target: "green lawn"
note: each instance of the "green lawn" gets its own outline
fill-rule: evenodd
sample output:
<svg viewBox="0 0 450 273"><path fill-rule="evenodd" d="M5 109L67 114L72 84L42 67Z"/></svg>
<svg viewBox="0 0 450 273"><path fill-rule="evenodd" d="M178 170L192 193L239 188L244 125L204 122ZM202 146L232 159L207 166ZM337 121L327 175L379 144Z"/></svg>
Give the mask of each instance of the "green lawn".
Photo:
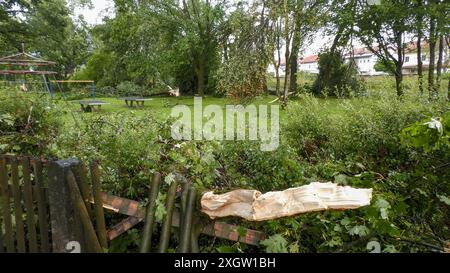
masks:
<svg viewBox="0 0 450 273"><path fill-rule="evenodd" d="M145 106L142 108L130 108L126 106L124 100L110 97L97 97L96 100L98 100L109 103L109 104L102 106L100 111L86 113L82 111L80 106L75 99L75 101L58 100L58 103L70 111L63 117L64 123L68 126L72 126L74 119L83 120L83 117L97 115L116 115L120 113L132 113L138 116L143 116L147 113L149 113L158 120L163 120L169 117L173 107L177 105L185 105L191 108L192 112L194 105L194 97L191 96L187 97L156 97L151 100L145 102ZM218 105L225 109L226 105L234 105L235 103L229 99L225 98L209 97L204 97L202 100L203 108L209 105ZM257 106L263 104L267 104L277 98L274 96L257 97L252 103ZM281 119L284 115L284 111L281 111Z"/></svg>

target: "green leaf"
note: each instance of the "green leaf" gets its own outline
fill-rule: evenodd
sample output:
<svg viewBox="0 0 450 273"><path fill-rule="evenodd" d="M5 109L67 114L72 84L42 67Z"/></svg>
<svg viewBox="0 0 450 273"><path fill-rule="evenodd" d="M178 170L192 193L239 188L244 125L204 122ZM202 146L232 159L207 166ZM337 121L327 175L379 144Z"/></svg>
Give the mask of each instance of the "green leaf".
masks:
<svg viewBox="0 0 450 273"><path fill-rule="evenodd" d="M285 238L279 234L274 234L276 235L271 236L267 239L260 242L260 244L266 247L266 252L269 253L288 253L287 244L287 242Z"/></svg>
<svg viewBox="0 0 450 273"><path fill-rule="evenodd" d="M362 225L357 225L359 226L355 226L349 230L349 234L352 235L357 235L361 237L365 236L369 234L369 230L366 226Z"/></svg>
<svg viewBox="0 0 450 273"><path fill-rule="evenodd" d="M443 195L437 195L437 196L439 199L441 201L447 205L449 205L450 207L450 198L447 197Z"/></svg>
<svg viewBox="0 0 450 273"><path fill-rule="evenodd" d="M166 184L171 185L171 183L175 181L175 175L173 173L169 173L164 179L164 180Z"/></svg>

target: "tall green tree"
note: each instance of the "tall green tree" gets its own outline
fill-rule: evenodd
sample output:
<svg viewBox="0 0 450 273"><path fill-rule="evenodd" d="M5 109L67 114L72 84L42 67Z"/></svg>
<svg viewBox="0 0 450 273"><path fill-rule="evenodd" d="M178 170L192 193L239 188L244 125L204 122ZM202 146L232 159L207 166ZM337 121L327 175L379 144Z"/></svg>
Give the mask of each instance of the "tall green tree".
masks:
<svg viewBox="0 0 450 273"><path fill-rule="evenodd" d="M381 0L381 4L371 4L364 1L358 3L355 12L355 24L354 33L372 53L376 55L384 65L388 69L393 73L396 81L396 88L398 97L404 94L403 87L403 66L405 57L406 41L406 35L410 29L411 16L413 15L411 2L408 0Z"/></svg>

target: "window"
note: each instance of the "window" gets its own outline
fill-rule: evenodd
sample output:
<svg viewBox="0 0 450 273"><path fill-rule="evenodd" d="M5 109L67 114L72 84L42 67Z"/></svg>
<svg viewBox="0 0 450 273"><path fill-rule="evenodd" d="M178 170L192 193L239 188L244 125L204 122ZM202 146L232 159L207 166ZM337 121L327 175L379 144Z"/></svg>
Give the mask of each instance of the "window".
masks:
<svg viewBox="0 0 450 273"><path fill-rule="evenodd" d="M409 56L406 56L405 59L406 64L408 61L409 63L409 58L410 60Z"/></svg>

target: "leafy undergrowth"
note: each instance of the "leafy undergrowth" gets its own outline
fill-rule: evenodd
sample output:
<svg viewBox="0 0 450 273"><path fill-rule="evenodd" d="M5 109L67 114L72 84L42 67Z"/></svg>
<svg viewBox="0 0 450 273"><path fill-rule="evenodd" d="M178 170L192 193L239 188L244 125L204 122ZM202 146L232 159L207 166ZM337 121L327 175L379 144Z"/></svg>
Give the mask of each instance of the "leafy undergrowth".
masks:
<svg viewBox="0 0 450 273"><path fill-rule="evenodd" d="M20 94L13 98L1 93L4 99L0 106L1 152L41 155L63 158L76 156L84 160L100 159L103 187L110 193L140 201L145 204L148 193L148 182L155 171L161 172L165 178L162 193L166 191L175 174L182 174L201 191L212 189L219 193L238 188L256 189L265 192L299 186L315 181L329 181L358 188L374 188L372 205L354 210L317 212L255 224L230 217L224 221L265 232L269 237L258 247L202 236L200 240L200 250L204 252L364 252L375 250L386 252L422 252L439 251L450 237L450 195L449 102L439 101L429 102L407 97L401 100L389 96L334 100L325 100L303 95L289 105L283 114L280 147L274 152L261 152L258 143L249 141L232 142L176 141L170 137L170 119L164 121L148 112L124 111L114 114L84 115L81 123L59 130L58 116L66 115L60 106L41 99ZM137 252L142 226L136 228L114 240L109 252ZM164 218L164 194L158 201L158 218ZM174 233L170 251L175 251L178 235ZM30 125L33 130L24 130Z"/></svg>

